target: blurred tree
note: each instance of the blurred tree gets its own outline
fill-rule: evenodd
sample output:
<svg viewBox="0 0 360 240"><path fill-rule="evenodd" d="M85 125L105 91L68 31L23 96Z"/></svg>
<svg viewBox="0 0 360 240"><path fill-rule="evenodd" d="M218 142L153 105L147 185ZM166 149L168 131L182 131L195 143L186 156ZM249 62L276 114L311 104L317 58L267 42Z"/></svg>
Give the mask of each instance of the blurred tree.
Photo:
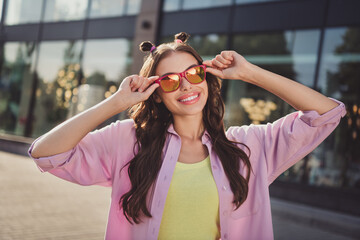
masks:
<svg viewBox="0 0 360 240"><path fill-rule="evenodd" d="M345 103L347 107L347 117L341 122L337 132L337 142L334 144L336 148L336 152L339 153L339 159L343 159L341 170L342 187L348 187L352 181L354 186L357 183L352 180L350 175L358 176L358 180L360 183L360 109L360 59L358 58L360 53L360 28L348 28L343 36L342 35L343 42L335 48L334 53L337 56L341 57L341 62L339 63L337 71L327 71L327 95L341 95L339 99ZM334 146L327 146L330 148L334 148ZM349 172L355 172L352 174Z"/></svg>

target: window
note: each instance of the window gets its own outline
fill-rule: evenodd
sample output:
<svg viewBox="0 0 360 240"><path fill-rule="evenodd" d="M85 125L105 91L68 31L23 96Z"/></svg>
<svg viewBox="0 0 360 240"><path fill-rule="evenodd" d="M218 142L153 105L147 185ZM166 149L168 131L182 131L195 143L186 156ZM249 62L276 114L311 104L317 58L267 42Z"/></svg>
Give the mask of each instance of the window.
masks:
<svg viewBox="0 0 360 240"><path fill-rule="evenodd" d="M215 7L228 6L232 4L232 0L200 0L196 1L188 0L165 0L164 3L163 7L163 11L167 12L174 11L183 10L201 9Z"/></svg>
<svg viewBox="0 0 360 240"><path fill-rule="evenodd" d="M329 136L309 158L302 168L306 169L305 182L312 185L333 187L360 188L360 103L360 85L359 81L360 77L360 28L341 27L339 28L330 28L325 30L325 37L323 45L319 79L317 88L326 96L333 97L345 103L347 110L347 114L341 122L337 129Z"/></svg>
<svg viewBox="0 0 360 240"><path fill-rule="evenodd" d="M86 11L88 6L88 0L47 0L46 2L45 19L44 21L60 21L79 20L84 19L86 15Z"/></svg>
<svg viewBox="0 0 360 240"><path fill-rule="evenodd" d="M82 79L82 73L80 65L80 55L82 43L81 41L56 41L52 42L42 42L40 45L40 51L37 71L38 75L38 87L36 91L36 98L34 126L32 135L35 137L40 136L68 118L74 104L73 103L77 101L78 87Z"/></svg>
<svg viewBox="0 0 360 240"><path fill-rule="evenodd" d="M30 1L26 0L8 0L7 4L7 10L5 23L8 25L21 24L31 23L35 22L39 22L41 17L42 6L43 0L34 0ZM2 5L2 0L1 3Z"/></svg>
<svg viewBox="0 0 360 240"><path fill-rule="evenodd" d="M268 70L302 83L313 88L318 45L320 34L320 30L299 30L297 31L288 31L275 33L239 34L234 36L233 41L233 49L243 56L250 62ZM287 103L265 90L253 85L240 81L228 81L226 103L227 107L225 115L225 122L229 125L257 124L262 123L271 122L294 110Z"/></svg>
<svg viewBox="0 0 360 240"><path fill-rule="evenodd" d="M125 14L126 9L125 6L125 0L92 0L91 7L90 16L91 18L102 17L120 16Z"/></svg>
<svg viewBox="0 0 360 240"><path fill-rule="evenodd" d="M196 1L190 0L183 0L183 9L187 10L192 9L197 9L213 7L227 6L232 4L232 0L200 0Z"/></svg>
<svg viewBox="0 0 360 240"><path fill-rule="evenodd" d="M126 10L127 15L135 15L139 13L141 5L141 0L128 0L127 11Z"/></svg>
<svg viewBox="0 0 360 240"><path fill-rule="evenodd" d="M285 0L236 0L236 4L248 4L260 2L264 2L275 1L287 1Z"/></svg>
<svg viewBox="0 0 360 240"><path fill-rule="evenodd" d="M131 45L129 40L125 39L105 39L103 40L89 40L86 42L83 62L84 80L82 86L79 87L78 100L71 114L74 115L92 106L115 93L122 80L126 77L130 75L131 59ZM122 113L120 117L125 118L126 113ZM91 94L91 97L85 97Z"/></svg>
<svg viewBox="0 0 360 240"><path fill-rule="evenodd" d="M0 87L0 132L8 133L18 135L23 135L24 133L26 122L28 121L27 117L30 99L30 91L24 91L24 89L31 89L33 77L33 69L35 53L35 42L12 42L4 44L4 54L3 65L1 70Z"/></svg>

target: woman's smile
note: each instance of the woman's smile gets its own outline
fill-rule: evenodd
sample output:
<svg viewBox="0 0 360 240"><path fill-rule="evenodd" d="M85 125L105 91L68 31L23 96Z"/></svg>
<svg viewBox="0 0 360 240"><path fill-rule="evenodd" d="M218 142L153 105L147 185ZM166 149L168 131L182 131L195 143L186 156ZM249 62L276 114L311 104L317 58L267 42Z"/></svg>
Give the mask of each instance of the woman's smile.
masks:
<svg viewBox="0 0 360 240"><path fill-rule="evenodd" d="M200 93L198 92L192 92L194 93L190 93L183 95L177 99L180 103L188 105L196 103L200 98Z"/></svg>

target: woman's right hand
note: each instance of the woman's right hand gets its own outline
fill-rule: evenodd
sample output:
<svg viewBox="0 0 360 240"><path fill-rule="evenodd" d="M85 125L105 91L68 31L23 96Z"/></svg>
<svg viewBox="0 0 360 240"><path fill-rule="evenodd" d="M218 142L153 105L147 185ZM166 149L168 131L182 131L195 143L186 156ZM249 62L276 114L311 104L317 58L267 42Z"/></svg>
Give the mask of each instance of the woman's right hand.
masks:
<svg viewBox="0 0 360 240"><path fill-rule="evenodd" d="M122 111L142 101L147 100L154 91L159 87L159 83L153 83L160 77L154 76L148 78L137 75L132 75L125 78L120 85L118 91L112 96L116 101L121 111Z"/></svg>

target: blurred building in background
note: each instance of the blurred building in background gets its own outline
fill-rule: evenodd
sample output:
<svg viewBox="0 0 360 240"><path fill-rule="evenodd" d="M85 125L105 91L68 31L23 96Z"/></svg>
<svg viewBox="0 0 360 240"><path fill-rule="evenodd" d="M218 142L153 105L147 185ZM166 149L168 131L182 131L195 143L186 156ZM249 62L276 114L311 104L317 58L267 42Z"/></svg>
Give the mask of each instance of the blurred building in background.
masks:
<svg viewBox="0 0 360 240"><path fill-rule="evenodd" d="M360 1L352 0L149 0L0 0L1 19L0 32L0 139L21 142L24 137L35 138L46 132L66 119L88 108L113 94L125 76L138 73L145 55L138 50L138 45L141 41L150 40L158 44L173 40L173 34L183 31L191 33L190 44L206 59L212 58L222 50L233 49L243 55L251 62L271 71L295 80L326 95L343 101L347 107L347 114L338 127L319 147L280 177L270 188L273 196L348 213L360 215L360 118ZM292 107L277 97L255 86L239 81L223 80L223 96L226 104L225 125L259 124L273 121L293 111ZM112 118L106 123L127 117L125 112Z"/></svg>

